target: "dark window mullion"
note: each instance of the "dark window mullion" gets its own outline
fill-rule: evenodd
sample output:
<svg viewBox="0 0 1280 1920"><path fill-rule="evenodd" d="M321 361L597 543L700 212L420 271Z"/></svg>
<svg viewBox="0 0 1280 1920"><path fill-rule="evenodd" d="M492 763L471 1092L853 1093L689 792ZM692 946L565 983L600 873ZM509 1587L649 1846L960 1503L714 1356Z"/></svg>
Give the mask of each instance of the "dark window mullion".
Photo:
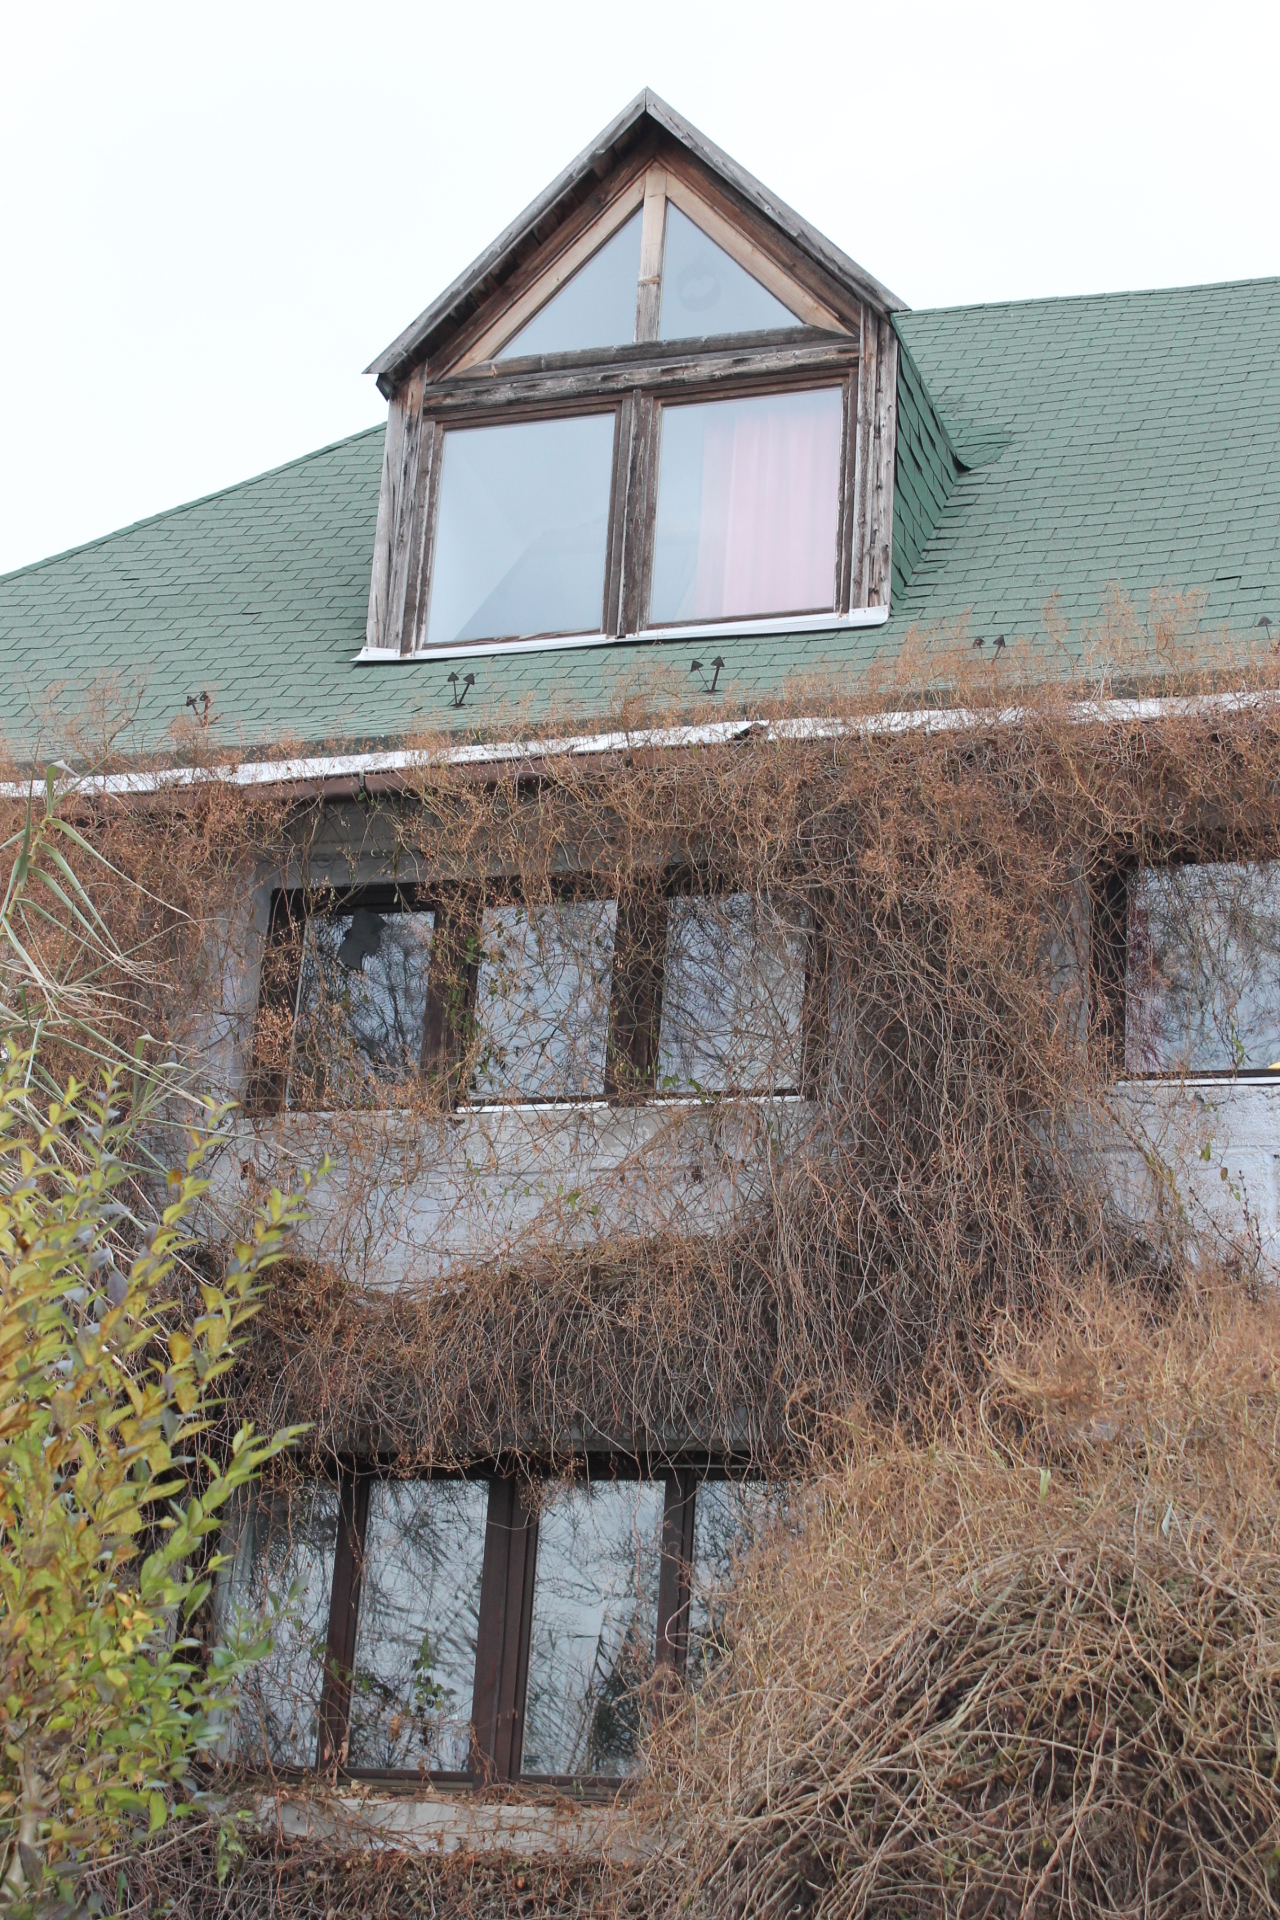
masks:
<svg viewBox="0 0 1280 1920"><path fill-rule="evenodd" d="M1131 869L1119 861L1094 881L1090 891L1089 983L1090 995L1090 1026L1111 1074L1121 1074L1125 1067L1128 960L1128 906Z"/></svg>
<svg viewBox="0 0 1280 1920"><path fill-rule="evenodd" d="M651 1098L655 1091L662 1002L668 900L656 874L651 889L629 888L618 899L609 1013L609 1032L606 1056L605 1097L624 1101Z"/></svg>
<svg viewBox="0 0 1280 1920"><path fill-rule="evenodd" d="M305 931L305 915L299 902L284 889L273 894L260 965L258 1000L250 1051L250 1064L245 1101L247 1110L254 1113L271 1113L284 1109ZM263 1058L267 1051L266 1027L275 1026L277 1039L287 1022L289 1029L289 1044L281 1057L273 1050L270 1058Z"/></svg>
<svg viewBox="0 0 1280 1920"><path fill-rule="evenodd" d="M824 1054L827 1046L831 1012L831 952L825 926L827 903L814 901L810 909L810 923L806 945L805 981L801 1021L800 1092L812 1097L820 1079Z"/></svg>
<svg viewBox="0 0 1280 1920"><path fill-rule="evenodd" d="M696 1482L695 1472L686 1468L664 1474L665 1492L662 1553L659 1581L656 1660L659 1671L657 1698L660 1712L669 1691L669 1683L664 1684L664 1676L683 1675L687 1651Z"/></svg>
<svg viewBox="0 0 1280 1920"><path fill-rule="evenodd" d="M317 1766L322 1770L346 1765L351 1691L371 1475L356 1468L343 1467L339 1483L339 1517L325 1659L325 1672L319 1711Z"/></svg>
<svg viewBox="0 0 1280 1920"><path fill-rule="evenodd" d="M507 1781L519 1775L537 1542L537 1517L517 1475L509 1472L491 1479L477 1639L477 1657L473 1699L473 1772L483 1780Z"/></svg>
<svg viewBox="0 0 1280 1920"><path fill-rule="evenodd" d="M429 958L421 1063L424 1073L443 1085L448 1105L456 1105L463 1095L462 1077L474 1013L481 933L481 908L478 894L460 891L437 901Z"/></svg>

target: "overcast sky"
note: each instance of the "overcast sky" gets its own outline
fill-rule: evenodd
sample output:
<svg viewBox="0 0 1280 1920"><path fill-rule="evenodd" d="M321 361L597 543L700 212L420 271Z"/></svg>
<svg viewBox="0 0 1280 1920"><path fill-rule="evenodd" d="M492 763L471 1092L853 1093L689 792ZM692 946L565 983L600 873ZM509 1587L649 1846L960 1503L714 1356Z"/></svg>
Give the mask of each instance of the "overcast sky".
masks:
<svg viewBox="0 0 1280 1920"><path fill-rule="evenodd" d="M383 419L384 406L362 368L645 83L649 85L915 307L1280 273L1280 8L1271 4L969 4L650 1L645 4L326 4L135 4L128 0L0 0L0 572L240 479Z"/></svg>

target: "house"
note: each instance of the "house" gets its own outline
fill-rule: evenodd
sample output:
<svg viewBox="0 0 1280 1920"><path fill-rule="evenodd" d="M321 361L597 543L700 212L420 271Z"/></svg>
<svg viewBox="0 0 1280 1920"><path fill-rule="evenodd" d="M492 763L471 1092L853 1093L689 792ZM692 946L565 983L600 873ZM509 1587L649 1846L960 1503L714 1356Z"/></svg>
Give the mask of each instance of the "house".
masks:
<svg viewBox="0 0 1280 1920"><path fill-rule="evenodd" d="M372 363L389 424L0 580L0 650L8 744L17 759L63 751L66 719L98 701L130 715L97 793L163 787L168 769L232 754L240 788L308 796L306 822L260 870L227 939L247 958L205 1032L207 1069L247 1107L218 1189L230 1209L291 1157L337 1161L310 1228L309 1256L383 1296L546 1252L716 1230L747 1210L805 1138L809 1051L825 983L813 906L700 883L693 856L652 855L653 887L609 880L583 788L578 833L528 886L518 837L491 836L442 875L404 825L434 767L462 792L513 768L528 775L730 743L789 685L849 689L921 631L944 631L1000 674L1005 656L1053 669L1123 619L1123 608L1246 636L1280 623L1280 281L914 312L646 91ZM297 1582L301 1609L245 1708L244 1749L283 1769L320 1766L412 1786L612 1784L636 1764L639 1682L702 1660L714 1632L712 1593L770 1499L749 1412L738 1429L617 1431L586 1413L561 1429L579 1478L538 1480L501 1445L469 1458L457 1435L415 1475L377 1443L245 1516L224 1601ZM1280 989L1256 966L1223 1021L1187 1012L1159 972L1143 987L1130 940L1122 1070L1135 1085L1192 1075L1212 1142L1204 1180L1229 1163L1268 1248L1280 1226L1272 1109ZM618 706L653 678L700 715L684 733L619 732ZM1150 949L1186 912L1157 876L1126 896ZM1209 882L1192 901L1215 926Z"/></svg>

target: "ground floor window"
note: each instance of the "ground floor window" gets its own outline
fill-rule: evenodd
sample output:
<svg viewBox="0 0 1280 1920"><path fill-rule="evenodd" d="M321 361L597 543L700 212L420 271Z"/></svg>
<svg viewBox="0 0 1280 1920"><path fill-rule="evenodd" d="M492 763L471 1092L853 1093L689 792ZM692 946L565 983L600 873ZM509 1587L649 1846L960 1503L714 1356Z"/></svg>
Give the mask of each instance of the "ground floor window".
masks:
<svg viewBox="0 0 1280 1920"><path fill-rule="evenodd" d="M216 1595L218 1621L279 1610L274 1649L240 1690L233 1742L238 1759L275 1768L337 1767L355 1774L507 1780L618 1780L636 1771L648 1719L662 1695L661 1674L704 1676L723 1633L723 1596L739 1559L765 1524L775 1498L765 1483L722 1468L681 1466L650 1472L634 1461L588 1456L570 1478L540 1478L504 1471L406 1480L353 1464L331 1481L304 1480L287 1491L257 1490L229 1522L231 1558Z"/></svg>

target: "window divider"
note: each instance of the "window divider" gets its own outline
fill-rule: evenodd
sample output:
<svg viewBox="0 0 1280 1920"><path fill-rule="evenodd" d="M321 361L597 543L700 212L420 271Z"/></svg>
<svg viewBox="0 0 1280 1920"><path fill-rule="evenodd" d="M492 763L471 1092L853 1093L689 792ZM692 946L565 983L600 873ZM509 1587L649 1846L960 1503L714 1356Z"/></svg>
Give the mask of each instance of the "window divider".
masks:
<svg viewBox="0 0 1280 1920"><path fill-rule="evenodd" d="M346 1765L351 1693L362 1568L371 1476L353 1467L343 1467L339 1479L339 1517L330 1603L323 1686L318 1715L317 1767L321 1772Z"/></svg>
<svg viewBox="0 0 1280 1920"><path fill-rule="evenodd" d="M799 1091L812 1098L818 1083L828 1042L831 993L831 952L824 925L824 903L811 902L810 907L810 926L806 943L806 967L801 1019L801 1050Z"/></svg>
<svg viewBox="0 0 1280 1920"><path fill-rule="evenodd" d="M618 899L610 1003L604 1091L608 1100L633 1101L652 1097L656 1084L668 904L665 889L657 885L650 893L631 888Z"/></svg>
<svg viewBox="0 0 1280 1920"><path fill-rule="evenodd" d="M449 1106L456 1106L464 1095L463 1080L469 1036L475 1008L481 937L481 905L478 893L466 890L438 897L434 903L435 918L428 964L426 1001L421 1054L422 1071L442 1083Z"/></svg>
<svg viewBox="0 0 1280 1920"><path fill-rule="evenodd" d="M1110 869L1094 879L1090 889L1089 974L1089 1028L1112 1074L1124 1073L1127 1009L1129 889L1132 867L1120 858Z"/></svg>
<svg viewBox="0 0 1280 1920"><path fill-rule="evenodd" d="M668 1710L678 1696L677 1682L686 1664L697 1474L690 1468L680 1468L663 1475L666 1489L658 1601L655 1701L659 1714Z"/></svg>
<svg viewBox="0 0 1280 1920"><path fill-rule="evenodd" d="M250 1114L267 1114L283 1110L286 1098L306 928L306 913L296 910L293 896L283 887L273 894L267 931L264 939L259 970L259 990L250 1049L250 1064L245 1093L245 1107ZM282 1059L270 1056L267 1029L274 1024L282 1025L287 1018L289 1025L289 1044Z"/></svg>
<svg viewBox="0 0 1280 1920"><path fill-rule="evenodd" d="M484 1784L518 1778L520 1768L537 1546L538 1515L519 1474L511 1472L491 1478L481 1588L472 1718L473 1755L472 1772Z"/></svg>

